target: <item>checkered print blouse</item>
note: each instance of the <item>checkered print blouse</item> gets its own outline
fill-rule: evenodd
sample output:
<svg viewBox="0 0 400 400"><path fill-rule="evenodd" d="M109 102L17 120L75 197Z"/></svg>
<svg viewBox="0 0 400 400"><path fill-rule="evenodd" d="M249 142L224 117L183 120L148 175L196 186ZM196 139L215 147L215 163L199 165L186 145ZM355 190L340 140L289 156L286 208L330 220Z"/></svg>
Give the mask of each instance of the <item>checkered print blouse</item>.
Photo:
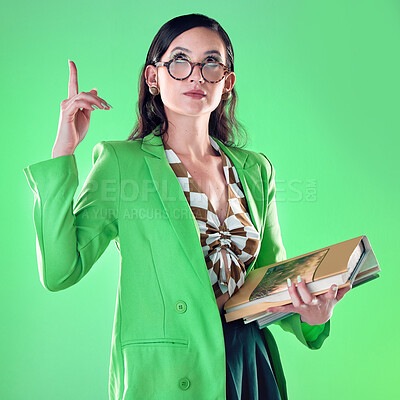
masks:
<svg viewBox="0 0 400 400"><path fill-rule="evenodd" d="M200 240L214 293L216 298L228 291L231 297L243 285L247 268L258 254L260 247L260 236L251 221L248 211L247 202L236 170L233 164L221 149L215 140L210 136L210 142L213 147L222 157L224 174L228 185L229 203L226 217L222 224L206 194L202 191L176 154L168 144L164 143L165 152L170 165L178 179L200 229ZM221 251L222 247L226 249L226 258L229 265L224 265L224 260Z"/></svg>

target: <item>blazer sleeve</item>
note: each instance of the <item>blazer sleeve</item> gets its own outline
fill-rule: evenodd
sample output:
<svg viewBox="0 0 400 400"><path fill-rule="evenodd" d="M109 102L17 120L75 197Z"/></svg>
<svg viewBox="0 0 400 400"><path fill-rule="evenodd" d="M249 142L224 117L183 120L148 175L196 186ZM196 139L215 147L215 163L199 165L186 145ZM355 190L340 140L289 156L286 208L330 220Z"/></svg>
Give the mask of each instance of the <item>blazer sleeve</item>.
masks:
<svg viewBox="0 0 400 400"><path fill-rule="evenodd" d="M275 196L276 192L275 174L275 170L270 160L262 153L259 153L263 156L262 175L264 187L264 193L266 193L267 209L265 215L264 228L259 255L255 264L255 269L287 259L286 255L286 251L283 245L280 227L278 219ZM300 342L311 349L317 349L321 347L325 339L329 336L330 330L330 320L323 324L311 326L300 320L300 314L294 312L294 314L276 322L282 329L295 335Z"/></svg>
<svg viewBox="0 0 400 400"><path fill-rule="evenodd" d="M34 196L33 217L36 234L36 250L40 279L43 286L53 292L65 289L77 283L85 276L107 247L110 241L118 237L118 225L120 193L120 177L118 161L113 145L103 141L94 146L92 154L92 168L74 205L74 195L78 185L78 173L75 155L65 155L28 165L23 170Z"/></svg>

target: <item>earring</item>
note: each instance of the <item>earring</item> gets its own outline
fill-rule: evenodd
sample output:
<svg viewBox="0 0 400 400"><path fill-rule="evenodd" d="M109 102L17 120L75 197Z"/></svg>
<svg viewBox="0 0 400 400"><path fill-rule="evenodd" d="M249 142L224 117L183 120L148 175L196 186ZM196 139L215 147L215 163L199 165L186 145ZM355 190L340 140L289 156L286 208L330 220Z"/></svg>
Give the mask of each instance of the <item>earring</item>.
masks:
<svg viewBox="0 0 400 400"><path fill-rule="evenodd" d="M158 88L156 87L158 86L150 86L149 88L149 92L154 96L158 95L160 93Z"/></svg>
<svg viewBox="0 0 400 400"><path fill-rule="evenodd" d="M222 100L228 100L231 96L231 91L228 91L224 93L223 92L222 97L221 95Z"/></svg>

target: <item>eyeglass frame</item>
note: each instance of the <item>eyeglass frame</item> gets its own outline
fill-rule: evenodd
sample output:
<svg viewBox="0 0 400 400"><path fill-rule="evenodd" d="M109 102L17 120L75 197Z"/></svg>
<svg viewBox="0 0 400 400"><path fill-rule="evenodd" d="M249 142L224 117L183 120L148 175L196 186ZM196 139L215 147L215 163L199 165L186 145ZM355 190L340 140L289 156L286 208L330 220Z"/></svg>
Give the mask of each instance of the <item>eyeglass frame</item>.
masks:
<svg viewBox="0 0 400 400"><path fill-rule="evenodd" d="M176 61L176 58L172 58L172 59L166 62L154 62L155 67L166 66L169 74L173 79L182 81L190 77L193 72L194 67L198 65L202 68L200 68L201 74L202 76L205 81L211 83L217 83L221 81L225 76L227 72L231 72L231 68L230 68L226 66L222 63L216 60L211 62L210 61L202 63L200 62L192 62L186 59L182 60L188 62L191 66L191 70L189 74L189 75L184 78L177 78L172 75L170 71L170 64L175 61ZM209 63L218 64L222 66L224 71L223 75L220 80L214 81L210 81L205 78L203 74L203 67Z"/></svg>

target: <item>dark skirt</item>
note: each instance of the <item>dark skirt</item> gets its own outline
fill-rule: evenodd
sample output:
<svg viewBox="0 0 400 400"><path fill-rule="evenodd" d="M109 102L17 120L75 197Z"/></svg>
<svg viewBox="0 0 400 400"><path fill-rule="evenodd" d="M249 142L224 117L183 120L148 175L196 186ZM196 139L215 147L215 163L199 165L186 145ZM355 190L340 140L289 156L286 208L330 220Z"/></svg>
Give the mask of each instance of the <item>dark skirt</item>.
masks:
<svg viewBox="0 0 400 400"><path fill-rule="evenodd" d="M280 392L275 379L270 362L267 350L267 345L263 331L259 329L256 321L245 325L242 319L226 323L224 315L221 315L223 329L224 333L226 356L226 400L281 400Z"/></svg>

